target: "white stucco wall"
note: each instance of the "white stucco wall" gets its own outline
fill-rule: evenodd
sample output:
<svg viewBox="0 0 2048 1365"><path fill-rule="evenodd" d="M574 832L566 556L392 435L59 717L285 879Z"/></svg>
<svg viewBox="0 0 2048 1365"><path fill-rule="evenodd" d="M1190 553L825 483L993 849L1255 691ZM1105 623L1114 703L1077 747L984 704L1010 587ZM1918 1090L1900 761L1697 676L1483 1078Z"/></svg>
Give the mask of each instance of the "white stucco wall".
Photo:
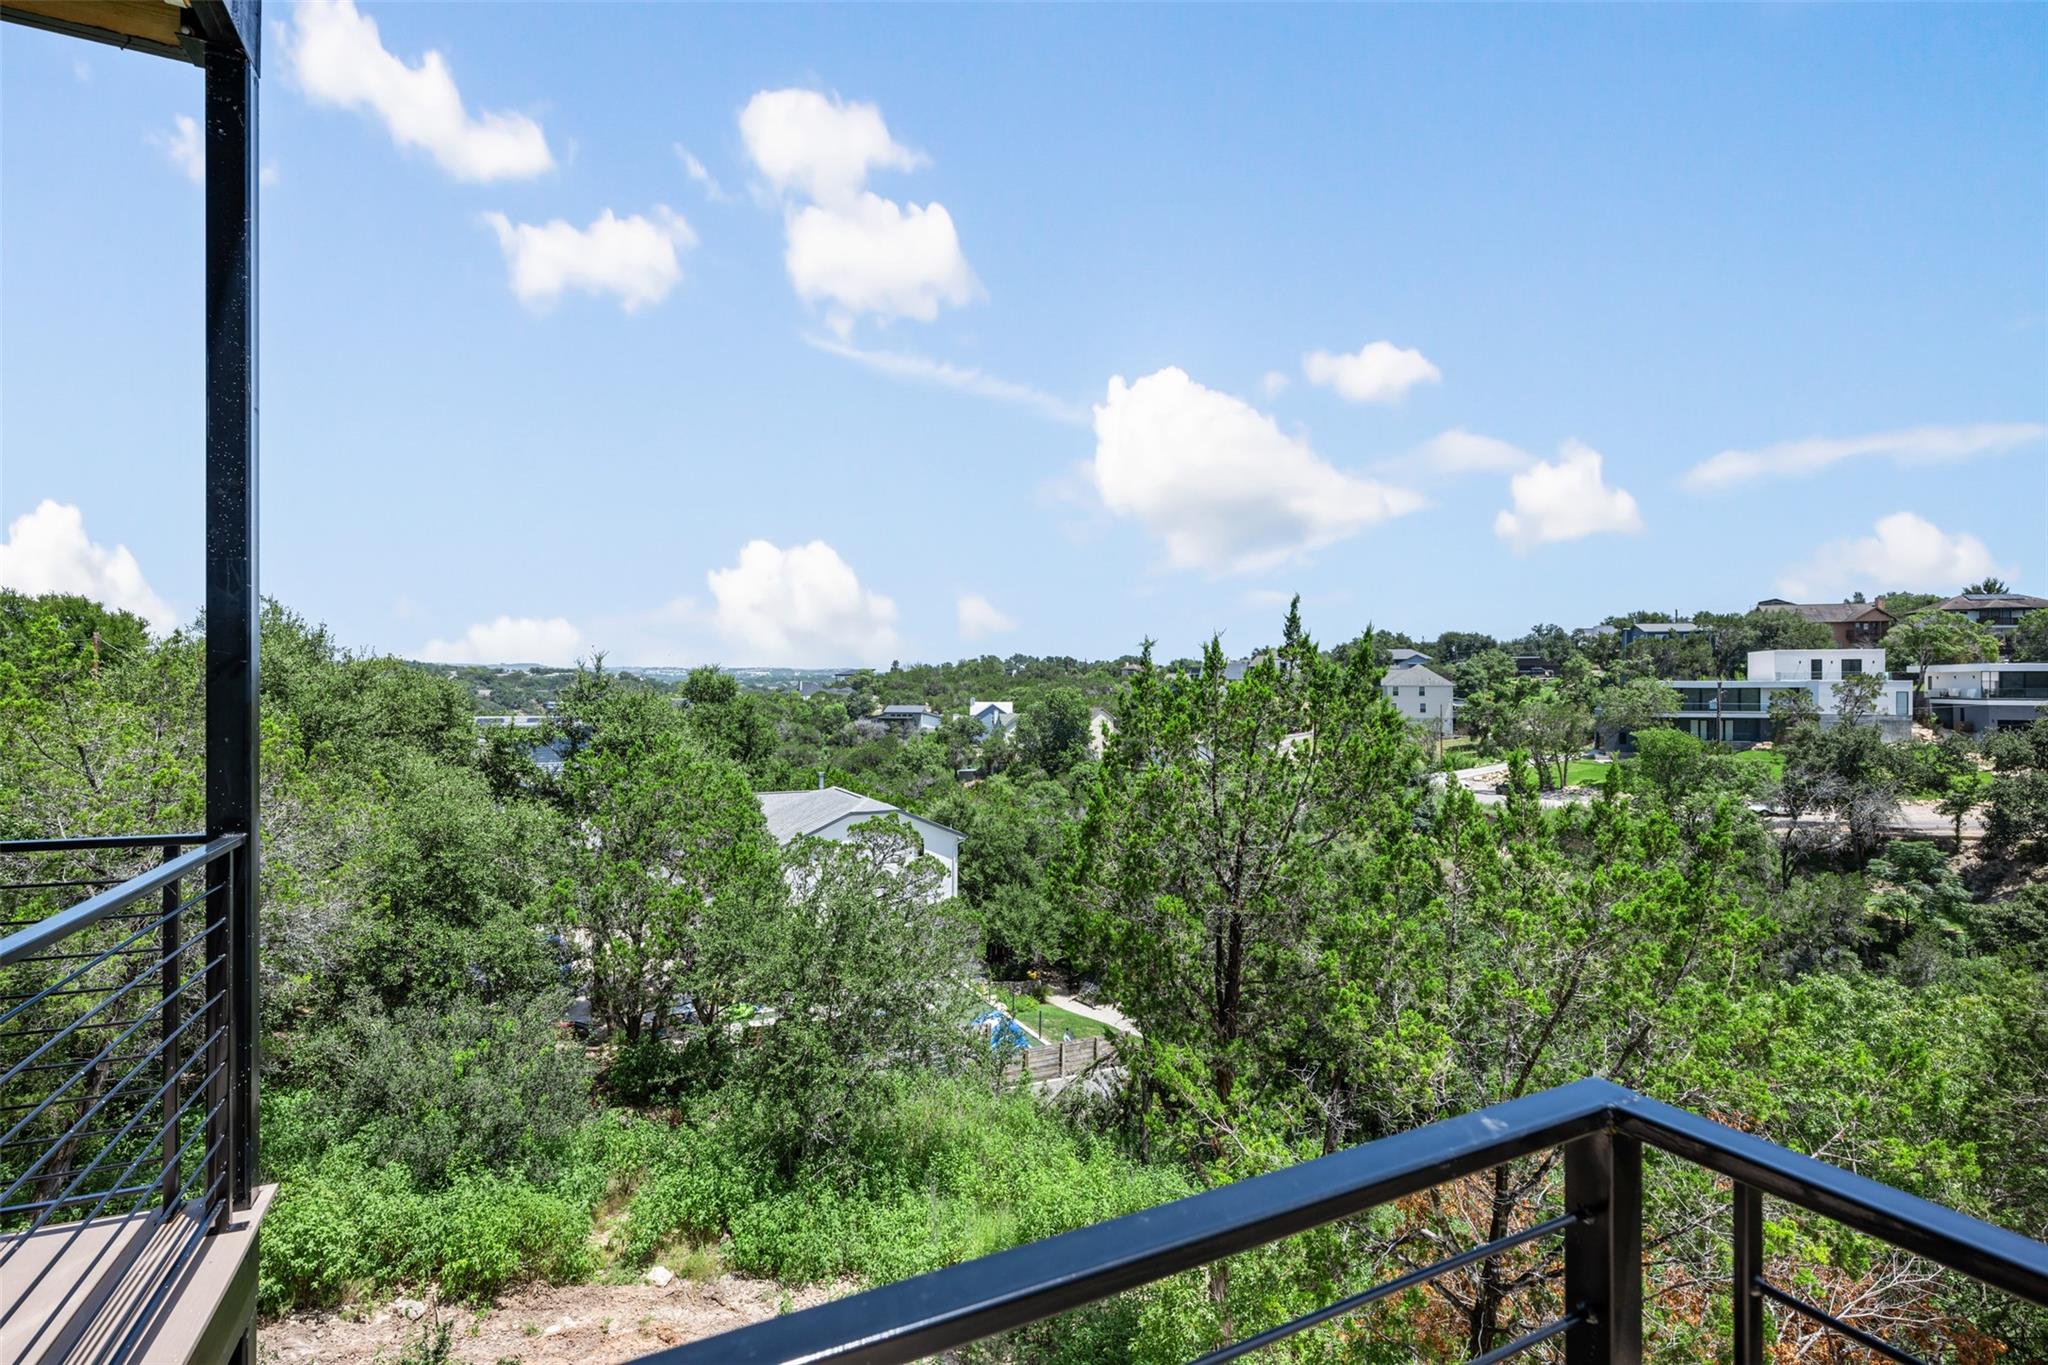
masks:
<svg viewBox="0 0 2048 1365"><path fill-rule="evenodd" d="M1859 663L1863 674L1884 674L1886 670L1885 650L1872 647L1863 649L1789 650L1752 651L1747 655L1747 672L1749 681L1812 681L1812 663L1821 662L1821 681L1837 681L1843 677L1843 662L1852 660Z"/></svg>

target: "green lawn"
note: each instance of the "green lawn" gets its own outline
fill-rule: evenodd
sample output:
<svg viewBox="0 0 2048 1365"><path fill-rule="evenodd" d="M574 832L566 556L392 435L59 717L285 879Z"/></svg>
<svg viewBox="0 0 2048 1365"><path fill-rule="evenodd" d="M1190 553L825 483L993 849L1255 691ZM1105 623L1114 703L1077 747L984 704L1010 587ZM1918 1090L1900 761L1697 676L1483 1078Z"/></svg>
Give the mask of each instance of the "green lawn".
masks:
<svg viewBox="0 0 2048 1365"><path fill-rule="evenodd" d="M1748 749L1735 752L1729 756L1733 763L1763 769L1768 777L1774 780L1782 778L1786 761L1784 754L1774 749Z"/></svg>
<svg viewBox="0 0 2048 1365"><path fill-rule="evenodd" d="M1068 1030L1076 1040L1096 1036L1109 1036L1113 1030L1100 1022L1050 1004L1041 1004L1030 996L998 989L991 993L1020 1023L1049 1043L1060 1042Z"/></svg>
<svg viewBox="0 0 2048 1365"><path fill-rule="evenodd" d="M1609 769L1614 765L1607 762L1598 762L1574 758L1567 765L1566 787L1598 787L1605 783Z"/></svg>

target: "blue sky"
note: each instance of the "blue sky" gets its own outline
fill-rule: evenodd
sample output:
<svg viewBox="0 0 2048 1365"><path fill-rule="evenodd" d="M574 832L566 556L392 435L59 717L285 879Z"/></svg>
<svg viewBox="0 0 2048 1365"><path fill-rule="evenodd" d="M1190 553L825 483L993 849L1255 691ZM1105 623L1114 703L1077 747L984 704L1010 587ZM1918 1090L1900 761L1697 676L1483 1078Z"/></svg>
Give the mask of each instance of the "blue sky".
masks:
<svg viewBox="0 0 2048 1365"><path fill-rule="evenodd" d="M1638 608L1739 608L1761 597L1955 589L1982 571L2048 592L2048 8L2014 7L833 8L273 4L263 92L263 587L356 646L445 658L833 664L1020 652L1113 656L1150 634L1177 655L1217 629L1238 649L1272 638L1285 594L1300 591L1314 632L1520 630ZM7 25L0 48L0 582L94 590L173 621L201 599L201 197L189 152L201 85L194 69Z"/></svg>

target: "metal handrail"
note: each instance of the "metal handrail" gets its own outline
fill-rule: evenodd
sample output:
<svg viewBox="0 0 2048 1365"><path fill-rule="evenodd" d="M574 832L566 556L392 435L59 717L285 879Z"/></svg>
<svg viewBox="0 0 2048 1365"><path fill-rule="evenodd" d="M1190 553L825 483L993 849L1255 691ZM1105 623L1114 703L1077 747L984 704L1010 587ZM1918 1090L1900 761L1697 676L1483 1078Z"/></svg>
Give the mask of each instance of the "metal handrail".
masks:
<svg viewBox="0 0 2048 1365"><path fill-rule="evenodd" d="M1564 1147L1566 1210L1561 1218L1388 1282L1402 1289L1539 1235L1562 1230L1565 1238L1564 1315L1477 1358L1500 1361L1563 1332L1591 1344L1570 1350L1572 1359L1623 1359L1639 1345L1641 1292L1640 1151L1645 1143L1736 1181L1737 1269L1761 1264L1761 1220L1743 1213L1743 1201L1768 1193L2037 1304L2048 1305L2048 1246L1598 1079L1587 1079L1114 1219L642 1358L653 1365L814 1361L908 1362L1073 1310L1140 1286L1542 1150ZM1204 1357L1223 1361L1382 1296L1383 1285ZM1775 1290L1752 1269L1735 1292L1752 1297ZM1738 1361L1761 1360L1738 1347Z"/></svg>
<svg viewBox="0 0 2048 1365"><path fill-rule="evenodd" d="M162 834L0 841L0 855L160 850L161 861L114 885L94 876L50 877L0 884L0 891L48 893L75 886L105 888L0 938L0 968L21 970L21 989L0 998L0 1036L12 1045L0 1072L0 1270L0 1328L23 1339L33 1358L62 1359L90 1332L104 1330L120 1343L98 1359L128 1359L207 1242L245 1197L241 1173L254 1169L253 968L248 910L239 895L248 836ZM146 1233L86 1242L91 1227L146 1219ZM36 1321L14 1321L38 1289L60 1305ZM28 1270L14 1258L37 1240L42 1243ZM99 1301L118 1282L116 1299Z"/></svg>
<svg viewBox="0 0 2048 1365"><path fill-rule="evenodd" d="M0 840L0 855L48 852L141 849L156 848L174 844L182 846L203 844L208 840L204 832L129 834Z"/></svg>
<svg viewBox="0 0 2048 1365"><path fill-rule="evenodd" d="M208 841L100 893L0 939L0 968L33 956L37 950L69 936L178 881L246 843L246 835L236 832ZM153 836L157 846L180 843L181 836ZM144 844L92 844L96 847L140 847ZM16 841L16 844L60 843L65 841ZM0 844L0 854L11 850Z"/></svg>

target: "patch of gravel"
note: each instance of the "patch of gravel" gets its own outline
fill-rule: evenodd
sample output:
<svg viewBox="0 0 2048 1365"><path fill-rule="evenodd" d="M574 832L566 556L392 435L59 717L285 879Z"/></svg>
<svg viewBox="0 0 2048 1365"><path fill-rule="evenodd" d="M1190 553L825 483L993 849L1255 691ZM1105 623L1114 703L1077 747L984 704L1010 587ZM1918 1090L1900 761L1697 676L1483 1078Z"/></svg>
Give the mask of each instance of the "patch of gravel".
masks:
<svg viewBox="0 0 2048 1365"><path fill-rule="evenodd" d="M292 1315L258 1324L259 1359L267 1365L325 1365L329 1362L395 1362L412 1346L432 1339L435 1318L452 1324L452 1356L466 1365L610 1365L829 1300L853 1289L853 1285L787 1288L774 1282L727 1275L706 1282L677 1278L661 1288L645 1283L618 1285L536 1286L508 1293L488 1307L425 1304L400 1298L350 1310Z"/></svg>

